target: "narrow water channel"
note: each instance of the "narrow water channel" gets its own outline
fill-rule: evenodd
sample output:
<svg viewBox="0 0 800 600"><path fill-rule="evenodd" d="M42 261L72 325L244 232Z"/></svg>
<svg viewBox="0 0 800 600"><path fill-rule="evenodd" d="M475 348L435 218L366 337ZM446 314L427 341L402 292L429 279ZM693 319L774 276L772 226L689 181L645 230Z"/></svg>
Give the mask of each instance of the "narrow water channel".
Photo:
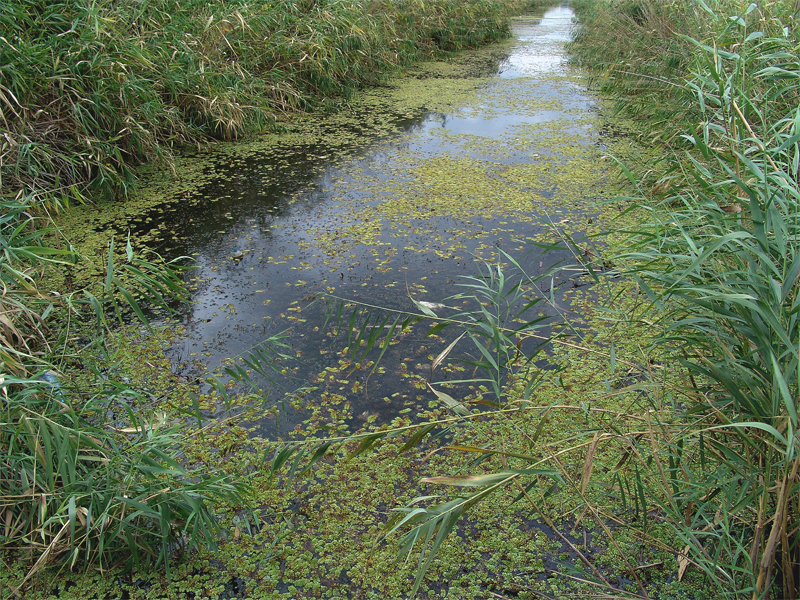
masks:
<svg viewBox="0 0 800 600"><path fill-rule="evenodd" d="M513 21L513 43L417 68L384 89L368 91L336 115L289 123L283 135L269 135L245 144L232 144L184 161L181 183L159 191L164 205L141 219L137 227L165 257L192 256L197 267L191 273L192 299L182 315L185 334L170 357L189 376L245 357L271 336L282 334L294 360L279 363L278 385L255 378L256 385L285 410L257 422L259 436L284 435L317 411L320 419L357 428L360 421L386 421L433 407L435 399L425 386L432 359L450 343L448 336L425 338L426 325L415 327L387 351L380 370L367 379L370 368L353 369L341 353L347 336L334 337L327 319L336 300L324 300L327 294L399 311L415 311L411 298L436 304L458 292L465 277L478 275L482 264L496 264L501 249L515 256L532 276L569 256L567 252L531 253L533 243L592 232L592 207L599 192L598 138L593 101L579 77L566 63L563 46L570 38L573 13L567 4ZM442 366L437 378L458 378L457 366ZM560 320L561 309L543 305L535 310ZM302 394L291 393L302 387L316 388Z"/></svg>

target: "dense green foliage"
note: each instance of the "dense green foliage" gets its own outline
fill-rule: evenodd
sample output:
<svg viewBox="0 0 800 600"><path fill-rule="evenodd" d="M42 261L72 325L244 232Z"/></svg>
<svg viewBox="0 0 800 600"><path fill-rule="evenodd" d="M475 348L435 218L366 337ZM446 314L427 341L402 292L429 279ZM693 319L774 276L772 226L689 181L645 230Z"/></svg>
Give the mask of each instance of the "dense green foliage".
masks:
<svg viewBox="0 0 800 600"><path fill-rule="evenodd" d="M129 244L120 265L111 245L102 293L88 292L65 295L39 288L42 273L81 260L74 252L56 249L46 242L48 233L31 214L37 207L29 197L22 201L8 200L2 203L0 278L3 288L0 340L2 407L0 411L0 509L4 525L0 533L0 547L31 561L28 577L57 559L103 568L124 561L133 564L152 559L168 568L169 556L175 549L215 543L218 526L212 507L220 501L241 502L242 486L209 472L189 469L179 464L175 458L181 439L179 425L169 425L146 409L150 400L139 391L107 374L114 364L103 351L109 316L120 316L124 305L143 316L138 303L143 299L163 305L167 297L181 296L180 280L169 266L137 258ZM85 373L75 382L59 371L69 369Z"/></svg>
<svg viewBox="0 0 800 600"><path fill-rule="evenodd" d="M609 1L583 3L584 26L574 47L581 61L596 73L601 86L615 94L641 125L642 136L656 145L651 161L627 173L640 190L650 221L627 237L620 260L652 300L661 330L655 341L684 369L686 386L680 392L686 410L654 426L649 444L660 449L646 465L653 471L652 499L686 545L683 551L727 596L759 598L770 597L797 598L800 592L797 568L800 489L798 485L798 400L800 396L800 285L800 188L797 183L800 160L800 71L795 2L774 2L761 7L744 1L695 2L687 0L661 4ZM608 35L612 28L624 35Z"/></svg>
<svg viewBox="0 0 800 600"><path fill-rule="evenodd" d="M215 502L242 503L242 485L234 485L222 476L210 476L205 472L188 470L175 461L175 449L181 441L180 428L147 421L134 406L146 406L146 398L137 398L137 391L113 384L100 387L94 395L81 400L76 390L65 391L57 382L26 379L6 379L3 390L9 392L3 414L2 446L4 455L0 468L2 508L6 526L1 545L31 552L36 561L28 576L57 559L103 568L124 563L132 565L151 560L168 570L171 553L214 543L219 525L212 510ZM131 425L115 429L116 420L100 418L100 414L121 413Z"/></svg>
<svg viewBox="0 0 800 600"><path fill-rule="evenodd" d="M88 193L125 194L135 178L135 164L158 159L167 163L176 148L214 138L230 139L274 124L281 112L336 105L361 86L378 83L392 69L435 53L478 45L506 35L508 10L517 3L500 3L493 0L435 0L423 3L410 0L282 0L260 4L246 0L222 3L161 0L142 2L41 2L37 0L7 0L0 5L0 170L4 196L28 192L52 201L81 198Z"/></svg>
<svg viewBox="0 0 800 600"><path fill-rule="evenodd" d="M594 82L600 90L618 99L619 108L642 124L640 131L647 139L670 142L701 120L703 104L698 101L695 87L686 83L697 76L698 62L706 62L696 42L716 44L722 49L727 45L736 47L741 40L730 37L732 32L725 29L734 22L727 18L744 13L750 3L736 0L717 0L710 2L695 0L674 0L667 2L647 2L636 0L576 0L572 3L582 23L572 47L574 60L595 74ZM795 35L795 20L800 7L795 0L780 0L753 14L748 15L748 33L758 30L768 34L782 34L782 27L788 27L789 38Z"/></svg>

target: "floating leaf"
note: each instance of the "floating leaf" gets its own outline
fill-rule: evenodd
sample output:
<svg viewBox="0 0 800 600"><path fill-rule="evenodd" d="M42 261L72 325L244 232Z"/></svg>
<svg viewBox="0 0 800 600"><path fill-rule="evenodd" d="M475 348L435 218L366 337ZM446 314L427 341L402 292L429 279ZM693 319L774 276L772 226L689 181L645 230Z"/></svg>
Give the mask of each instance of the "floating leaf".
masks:
<svg viewBox="0 0 800 600"><path fill-rule="evenodd" d="M438 366L443 361L456 345L466 334L466 332L464 332L450 344L435 358L431 365L431 379L434 371Z"/></svg>

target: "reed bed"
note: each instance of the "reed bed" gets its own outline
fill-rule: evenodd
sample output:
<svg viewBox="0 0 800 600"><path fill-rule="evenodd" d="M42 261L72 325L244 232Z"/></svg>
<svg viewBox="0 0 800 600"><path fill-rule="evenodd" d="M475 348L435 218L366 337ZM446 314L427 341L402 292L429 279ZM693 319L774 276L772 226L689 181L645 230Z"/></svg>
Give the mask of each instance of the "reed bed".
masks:
<svg viewBox="0 0 800 600"><path fill-rule="evenodd" d="M31 194L50 202L80 200L92 195L124 196L135 179L136 165L146 160L169 163L176 149L214 139L231 139L274 125L282 113L323 107L334 108L358 88L378 83L396 68L440 52L472 47L503 37L508 31L507 16L523 2L501 3L494 0L435 0L423 3L406 0L281 0L269 3L235 2L96 2L3 1L0 13L0 156L0 175L4 195Z"/></svg>
<svg viewBox="0 0 800 600"><path fill-rule="evenodd" d="M653 476L641 480L654 509L669 523L684 546L677 549L682 573L692 564L725 596L741 598L800 597L798 420L800 337L798 326L800 251L798 166L800 131L797 2L678 2L655 4L627 1L580 3L584 26L573 46L581 63L592 69L600 86L619 99L654 149L651 162L626 172L641 194L639 202L650 218L635 232L626 234L618 258L650 299L659 328L652 342L665 352L669 364L683 372L685 386L676 391L683 401L668 418L652 418L650 432L636 449L640 468ZM615 27L625 35L607 35Z"/></svg>

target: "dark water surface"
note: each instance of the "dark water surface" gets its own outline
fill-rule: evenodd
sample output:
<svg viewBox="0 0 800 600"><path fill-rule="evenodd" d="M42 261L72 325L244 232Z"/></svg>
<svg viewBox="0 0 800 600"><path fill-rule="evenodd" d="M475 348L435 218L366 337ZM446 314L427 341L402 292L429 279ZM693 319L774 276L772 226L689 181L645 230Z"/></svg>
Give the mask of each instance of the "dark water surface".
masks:
<svg viewBox="0 0 800 600"><path fill-rule="evenodd" d="M596 127L593 121L594 102L565 61L563 44L569 40L573 13L566 5L514 21L514 40L487 78L450 75L446 65L415 68L379 101L379 92L366 93L372 100L343 115L317 119L309 125L247 144L226 146L204 156L195 180L173 192L162 210L151 213L139 225L166 257L188 255L196 259L191 306L182 313L185 335L171 353L175 366L191 376L246 356L271 336L282 332L295 360L278 363L280 387L256 378L256 382L275 403L294 398L296 406L257 422L259 436L284 435L316 410L322 420L349 424L352 430L368 419L383 422L435 406L435 396L425 387L432 357L442 351L453 337L424 338L429 325L417 324L386 352L381 370L368 377L370 367L353 370L342 354L347 334L335 337L325 323L335 302L327 294L399 311L415 311L412 299L435 303L458 292L465 277L478 275L483 262L497 264L500 248L514 255L534 276L570 253L530 254L530 242L556 239L562 232L584 234L598 180ZM434 379L459 378L472 373L441 366ZM469 306L458 299L439 312L446 316ZM561 308L543 305L535 310L560 319ZM318 389L302 394L286 394L305 385Z"/></svg>

